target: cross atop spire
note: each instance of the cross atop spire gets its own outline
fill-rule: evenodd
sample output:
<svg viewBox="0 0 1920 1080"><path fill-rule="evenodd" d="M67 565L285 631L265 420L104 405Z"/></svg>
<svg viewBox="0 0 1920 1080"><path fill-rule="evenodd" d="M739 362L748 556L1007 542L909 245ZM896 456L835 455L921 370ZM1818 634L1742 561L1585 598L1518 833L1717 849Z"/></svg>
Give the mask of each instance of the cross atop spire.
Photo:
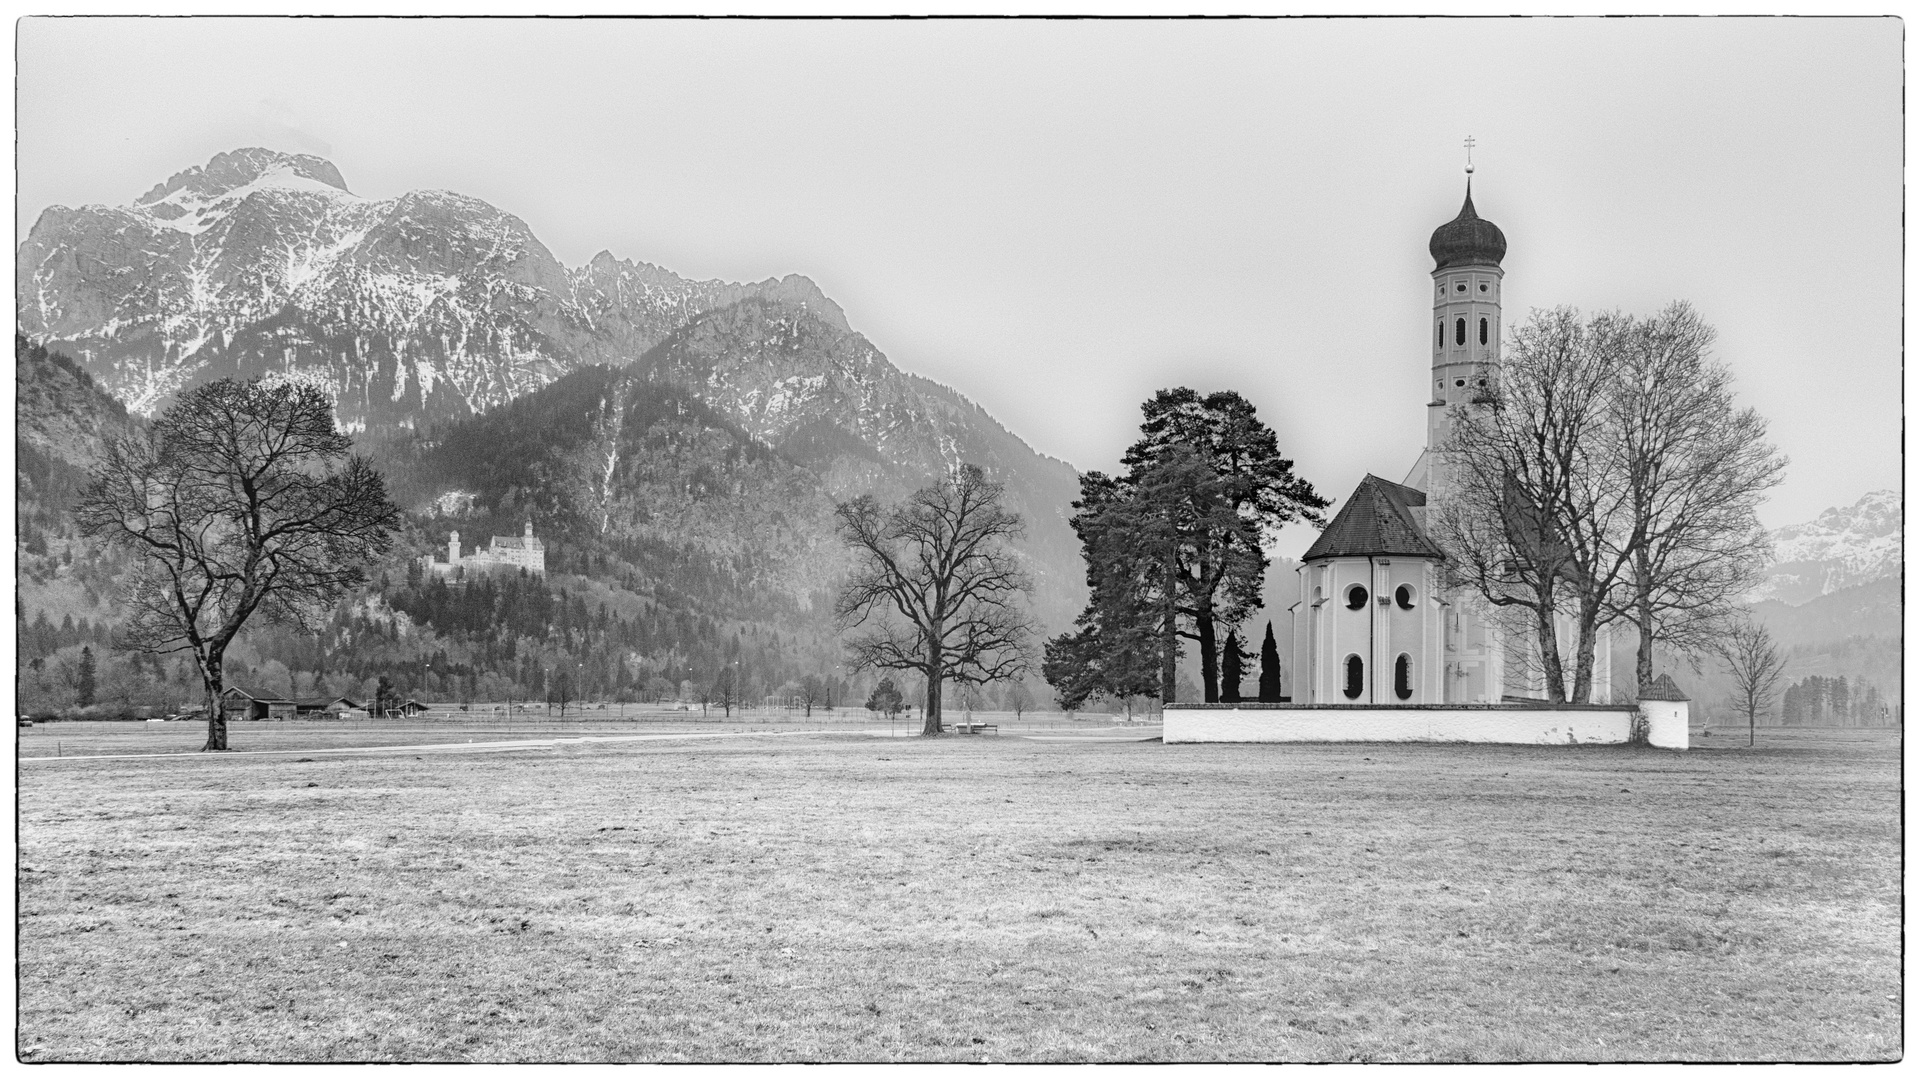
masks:
<svg viewBox="0 0 1920 1080"><path fill-rule="evenodd" d="M1471 157L1472 150L1476 140L1470 135L1465 139L1464 143L1467 155L1467 162L1465 170L1467 174L1471 175L1474 170Z"/></svg>

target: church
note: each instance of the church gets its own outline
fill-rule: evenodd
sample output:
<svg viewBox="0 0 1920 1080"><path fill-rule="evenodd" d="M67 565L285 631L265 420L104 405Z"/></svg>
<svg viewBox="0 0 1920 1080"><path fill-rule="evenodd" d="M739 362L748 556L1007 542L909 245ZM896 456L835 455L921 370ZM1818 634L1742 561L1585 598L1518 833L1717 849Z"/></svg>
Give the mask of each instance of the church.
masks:
<svg viewBox="0 0 1920 1080"><path fill-rule="evenodd" d="M1427 404L1426 449L1399 483L1368 474L1303 556L1298 572L1299 599L1292 607L1292 701L1297 704L1427 705L1485 704L1544 698L1534 634L1505 629L1477 593L1447 589L1441 573L1445 555L1427 531L1428 516L1442 497L1450 409L1486 400L1500 376L1502 262L1508 245L1501 229L1475 212L1469 164L1466 199L1458 215L1435 230L1429 242L1432 270L1431 400ZM1610 702L1611 638L1603 627L1595 648L1593 704Z"/></svg>

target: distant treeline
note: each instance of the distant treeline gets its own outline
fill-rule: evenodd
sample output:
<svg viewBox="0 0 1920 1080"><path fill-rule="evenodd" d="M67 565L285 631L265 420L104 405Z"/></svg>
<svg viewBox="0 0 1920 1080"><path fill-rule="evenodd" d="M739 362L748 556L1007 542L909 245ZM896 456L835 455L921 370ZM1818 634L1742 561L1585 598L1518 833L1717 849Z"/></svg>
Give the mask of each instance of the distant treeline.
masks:
<svg viewBox="0 0 1920 1080"><path fill-rule="evenodd" d="M1851 680L1841 677L1809 676L1785 690L1779 717L1780 723L1788 725L1863 727L1900 726L1899 704L1886 702L1875 685L1857 677Z"/></svg>

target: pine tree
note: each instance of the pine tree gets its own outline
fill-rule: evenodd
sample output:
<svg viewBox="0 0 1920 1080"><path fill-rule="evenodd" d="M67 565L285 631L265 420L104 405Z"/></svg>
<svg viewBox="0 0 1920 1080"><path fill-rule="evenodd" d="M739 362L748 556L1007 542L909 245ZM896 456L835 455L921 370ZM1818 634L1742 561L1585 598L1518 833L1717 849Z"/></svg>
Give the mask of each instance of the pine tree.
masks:
<svg viewBox="0 0 1920 1080"><path fill-rule="evenodd" d="M1282 691L1279 658L1272 625L1270 621L1266 625L1265 635L1260 654L1260 666L1258 700L1262 702L1276 703L1282 701Z"/></svg>
<svg viewBox="0 0 1920 1080"><path fill-rule="evenodd" d="M77 704L82 707L91 706L94 702L96 687L96 662L90 646L84 646L81 652L76 680Z"/></svg>

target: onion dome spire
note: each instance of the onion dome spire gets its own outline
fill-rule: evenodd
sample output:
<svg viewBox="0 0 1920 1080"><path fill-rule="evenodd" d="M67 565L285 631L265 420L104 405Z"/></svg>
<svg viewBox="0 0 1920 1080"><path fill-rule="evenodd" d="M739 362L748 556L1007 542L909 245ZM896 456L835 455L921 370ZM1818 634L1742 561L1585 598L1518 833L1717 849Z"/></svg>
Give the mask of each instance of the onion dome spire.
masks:
<svg viewBox="0 0 1920 1080"><path fill-rule="evenodd" d="M1496 225L1478 216L1471 197L1471 183L1473 167L1469 156L1466 197L1457 217L1435 230L1430 240L1429 249L1438 270L1452 266L1477 264L1498 266L1506 253L1506 241L1503 233ZM1467 141L1470 156L1472 140Z"/></svg>

